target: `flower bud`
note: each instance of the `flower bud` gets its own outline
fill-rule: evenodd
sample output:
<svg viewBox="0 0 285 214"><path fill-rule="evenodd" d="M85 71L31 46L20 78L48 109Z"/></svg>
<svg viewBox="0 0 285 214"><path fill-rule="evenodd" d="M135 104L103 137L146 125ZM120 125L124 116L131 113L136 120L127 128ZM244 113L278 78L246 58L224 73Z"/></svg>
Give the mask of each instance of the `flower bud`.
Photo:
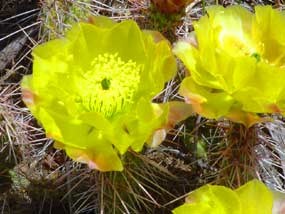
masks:
<svg viewBox="0 0 285 214"><path fill-rule="evenodd" d="M170 14L174 13L178 13L183 10L186 6L188 4L193 1L191 0L151 0L154 5L157 9L158 10L163 13Z"/></svg>

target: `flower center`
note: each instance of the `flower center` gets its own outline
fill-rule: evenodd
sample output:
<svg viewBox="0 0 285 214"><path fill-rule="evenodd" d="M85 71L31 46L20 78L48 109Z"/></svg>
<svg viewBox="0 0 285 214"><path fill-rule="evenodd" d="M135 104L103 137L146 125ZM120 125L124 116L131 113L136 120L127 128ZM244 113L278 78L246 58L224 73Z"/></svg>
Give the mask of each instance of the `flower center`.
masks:
<svg viewBox="0 0 285 214"><path fill-rule="evenodd" d="M218 40L220 47L231 55L236 56L249 56L253 54L254 53L258 53L256 44L252 41L251 40L248 34L242 27L241 23L237 23L237 25L230 25L221 26L218 37Z"/></svg>
<svg viewBox="0 0 285 214"><path fill-rule="evenodd" d="M250 47L249 42L246 41L245 38L236 36L237 35L228 35L223 37L222 36L221 43L223 44L223 48L228 51L231 51L231 54L238 55L251 55L252 52L255 52L254 48Z"/></svg>
<svg viewBox="0 0 285 214"><path fill-rule="evenodd" d="M104 90L108 90L110 87L111 81L109 79L105 78L101 81L102 90L103 89Z"/></svg>
<svg viewBox="0 0 285 214"><path fill-rule="evenodd" d="M117 113L121 112L128 105L133 104L133 98L138 88L140 80L140 73L142 66L130 60L126 62L121 59L117 54L106 54L96 56L91 63L91 69L84 72L82 70L80 81L77 81L79 91L78 92L79 95L76 100L86 111L94 111L102 114L107 117L110 117Z"/></svg>
<svg viewBox="0 0 285 214"><path fill-rule="evenodd" d="M255 58L257 62L260 62L261 61L261 57L259 53L253 53L251 56Z"/></svg>

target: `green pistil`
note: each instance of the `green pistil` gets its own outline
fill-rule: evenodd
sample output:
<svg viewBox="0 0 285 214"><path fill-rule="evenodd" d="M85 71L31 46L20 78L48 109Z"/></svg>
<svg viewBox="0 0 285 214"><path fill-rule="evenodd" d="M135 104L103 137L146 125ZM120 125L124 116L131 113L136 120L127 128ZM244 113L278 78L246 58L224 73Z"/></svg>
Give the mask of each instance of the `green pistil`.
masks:
<svg viewBox="0 0 285 214"><path fill-rule="evenodd" d="M138 89L140 81L140 73L142 66L130 60L126 62L121 59L117 54L107 54L99 55L93 59L89 70L79 72L82 74L77 82L78 94L80 102L76 102L87 111L94 111L102 114L108 117L123 111L125 107L135 102L133 99Z"/></svg>
<svg viewBox="0 0 285 214"><path fill-rule="evenodd" d="M102 90L103 89L104 90L108 90L110 88L111 82L109 79L105 78L101 81Z"/></svg>
<svg viewBox="0 0 285 214"><path fill-rule="evenodd" d="M257 53L253 53L251 56L255 58L257 62L260 62L261 58L260 54Z"/></svg>

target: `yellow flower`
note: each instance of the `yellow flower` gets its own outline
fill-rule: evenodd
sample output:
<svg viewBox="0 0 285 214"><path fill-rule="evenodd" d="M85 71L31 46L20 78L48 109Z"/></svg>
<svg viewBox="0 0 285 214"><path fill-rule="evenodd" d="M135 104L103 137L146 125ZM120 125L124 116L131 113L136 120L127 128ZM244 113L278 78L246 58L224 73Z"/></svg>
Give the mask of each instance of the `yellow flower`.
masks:
<svg viewBox="0 0 285 214"><path fill-rule="evenodd" d="M189 70L191 75L183 80L180 90L180 92L198 113L208 118L213 118L218 119L222 117L226 117L249 126L261 120L257 113L272 113L285 111L285 85L283 82L285 78L285 31L283 26L285 25L285 17L284 13L273 9L269 6L257 6L254 14L239 6L233 6L226 8L218 6L214 6L207 9L208 15L203 17L193 25L195 30L192 34L192 44L185 41L178 42L173 50L176 54L184 63Z"/></svg>
<svg viewBox="0 0 285 214"><path fill-rule="evenodd" d="M166 130L173 121L169 109L179 107L179 103L163 104L152 103L152 99L164 88L164 84L176 74L176 62L168 43L164 38L157 41L152 37L158 33L146 31L141 31L134 21L124 21L120 23L116 23L105 17L96 17L91 20L92 23L78 23L67 33L66 38L53 40L38 46L33 51L33 75L25 76L22 82L23 99L33 114L43 126L48 136L54 138L56 142L55 146L65 150L72 159L88 164L91 168L95 168L102 171L122 170L123 166L118 154L124 154L129 148L140 152L145 142L158 144L164 139Z"/></svg>
<svg viewBox="0 0 285 214"><path fill-rule="evenodd" d="M214 185L205 185L192 192L188 195L186 199L186 203L180 206L173 210L173 214L229 214L271 214L273 206L273 193L261 182L257 180L252 180L239 188L235 190L222 186Z"/></svg>

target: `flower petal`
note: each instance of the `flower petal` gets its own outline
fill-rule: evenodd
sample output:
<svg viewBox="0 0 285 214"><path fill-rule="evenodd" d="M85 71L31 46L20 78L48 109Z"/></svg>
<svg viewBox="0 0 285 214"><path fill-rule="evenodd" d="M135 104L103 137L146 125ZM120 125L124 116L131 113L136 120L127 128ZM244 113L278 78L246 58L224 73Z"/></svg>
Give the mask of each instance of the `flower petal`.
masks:
<svg viewBox="0 0 285 214"><path fill-rule="evenodd" d="M273 200L273 196L269 189L261 182L257 180L252 180L239 188L235 191L238 195L240 199L243 212L243 213L252 214L267 214L272 213Z"/></svg>

